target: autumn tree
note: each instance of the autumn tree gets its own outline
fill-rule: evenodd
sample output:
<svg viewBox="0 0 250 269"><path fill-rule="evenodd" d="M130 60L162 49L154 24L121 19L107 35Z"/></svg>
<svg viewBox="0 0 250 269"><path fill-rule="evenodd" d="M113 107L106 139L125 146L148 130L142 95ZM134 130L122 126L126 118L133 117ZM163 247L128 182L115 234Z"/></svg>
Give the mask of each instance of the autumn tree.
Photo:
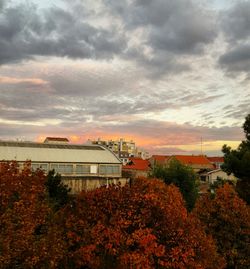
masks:
<svg viewBox="0 0 250 269"><path fill-rule="evenodd" d="M243 200L240 199L232 186L228 184L226 184L217 190L215 197L207 195L201 197L198 201L194 210L194 214L201 220L208 234L212 235L216 241L219 253L224 257L227 263L227 268L236 268L245 269L249 268L250 260L250 251L249 247L250 239L250 209Z"/></svg>
<svg viewBox="0 0 250 269"><path fill-rule="evenodd" d="M232 148L224 144L222 151L224 154L224 164L222 165L222 169L229 174L233 173L239 180L237 181L236 189L242 199L244 199L250 205L250 114L245 118L245 122L243 125L243 129L247 140L242 141L236 150L230 149Z"/></svg>
<svg viewBox="0 0 250 269"><path fill-rule="evenodd" d="M108 188L104 187L88 192L82 192L74 203L67 206L62 213L65 217L64 227L68 246L68 254L65 260L65 267L80 268L149 268L223 268L223 260L218 256L212 237L206 235L197 218L188 214L181 195L177 187L165 184L159 180L136 179L131 186L121 186L113 185Z"/></svg>
<svg viewBox="0 0 250 269"><path fill-rule="evenodd" d="M174 159L170 161L168 166L155 166L152 172L152 176L161 179L163 179L166 184L173 184L177 186L180 190L186 203L186 206L189 211L193 208L196 200L198 196L197 175L196 174L191 167L184 165L180 162Z"/></svg>
<svg viewBox="0 0 250 269"><path fill-rule="evenodd" d="M30 163L26 163L22 169L18 165L16 162L8 162L6 163L0 163L0 268L6 269L19 268L56 268L64 253L63 249L64 244L59 226L54 226L54 216L48 205L46 198L47 196L44 184L45 182L45 177L42 171L38 170L34 172L31 170Z"/></svg>

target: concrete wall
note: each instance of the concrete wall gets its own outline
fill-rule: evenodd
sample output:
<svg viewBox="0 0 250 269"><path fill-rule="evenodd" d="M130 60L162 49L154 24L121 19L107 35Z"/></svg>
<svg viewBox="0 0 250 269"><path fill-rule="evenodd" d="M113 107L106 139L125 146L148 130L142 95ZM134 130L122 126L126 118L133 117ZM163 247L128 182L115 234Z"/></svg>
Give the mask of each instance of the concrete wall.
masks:
<svg viewBox="0 0 250 269"><path fill-rule="evenodd" d="M123 178L125 175L125 177L127 176L132 178L136 178L143 177L147 178L149 174L149 171L137 170L131 169L127 169L123 168Z"/></svg>
<svg viewBox="0 0 250 269"><path fill-rule="evenodd" d="M68 178L62 177L62 182L70 188L71 188L71 194L77 194L81 192L83 190L92 190L102 186L107 186L110 184L118 184L120 181L120 183L123 187L126 183L129 183L129 179L127 178L111 178L107 179L101 178L76 178Z"/></svg>

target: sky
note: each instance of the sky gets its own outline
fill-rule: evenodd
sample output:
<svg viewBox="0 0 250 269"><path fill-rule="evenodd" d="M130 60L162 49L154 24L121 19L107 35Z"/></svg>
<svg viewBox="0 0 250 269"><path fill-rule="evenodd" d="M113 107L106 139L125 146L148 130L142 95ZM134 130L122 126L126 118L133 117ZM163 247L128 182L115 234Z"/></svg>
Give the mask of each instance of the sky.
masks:
<svg viewBox="0 0 250 269"><path fill-rule="evenodd" d="M0 140L10 140L41 141L48 136L68 137L72 143L84 143L89 139L116 139L123 138L136 141L136 145L148 150L152 154L194 154L221 155L221 148L224 143L236 148L244 136L242 125L250 109L250 1L232 0L119 0L55 0L34 1L16 0L0 0Z"/></svg>

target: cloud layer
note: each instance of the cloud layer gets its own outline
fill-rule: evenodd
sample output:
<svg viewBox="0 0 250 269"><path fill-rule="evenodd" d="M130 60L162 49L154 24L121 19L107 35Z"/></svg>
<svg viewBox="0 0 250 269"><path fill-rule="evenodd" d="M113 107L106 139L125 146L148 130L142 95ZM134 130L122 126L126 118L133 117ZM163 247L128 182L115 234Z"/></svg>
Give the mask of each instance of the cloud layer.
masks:
<svg viewBox="0 0 250 269"><path fill-rule="evenodd" d="M197 0L127 0L117 1L113 0L83 1L78 0L57 2L53 5L47 4L40 6L30 2L0 0L0 139L11 139L21 137L28 139L35 139L40 135L64 135L78 137L81 142L90 137L105 136L109 138L123 136L136 139L138 143L153 150L168 151L168 146L175 147L177 152L181 145L199 144L201 136L207 141L240 141L243 137L241 127L244 118L249 112L250 93L249 89L250 53L250 1L235 1L233 5L223 7L219 10L210 5Z"/></svg>

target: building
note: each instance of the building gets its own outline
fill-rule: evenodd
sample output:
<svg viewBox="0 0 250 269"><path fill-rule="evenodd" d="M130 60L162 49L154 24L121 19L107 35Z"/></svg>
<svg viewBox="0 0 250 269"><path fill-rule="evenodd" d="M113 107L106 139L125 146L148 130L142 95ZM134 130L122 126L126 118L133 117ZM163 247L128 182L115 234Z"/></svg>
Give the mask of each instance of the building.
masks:
<svg viewBox="0 0 250 269"><path fill-rule="evenodd" d="M128 152L124 151L119 151L121 152L115 153L121 161L123 165L126 165L129 161L129 157L130 157Z"/></svg>
<svg viewBox="0 0 250 269"><path fill-rule="evenodd" d="M124 165L128 162L128 158L131 157L135 156L136 152L136 148L135 144L136 143L131 140L130 141L126 141L122 138L119 140L101 140L99 137L98 140L88 140L87 144L99 145L103 146L109 149L116 154L117 157L121 160Z"/></svg>
<svg viewBox="0 0 250 269"><path fill-rule="evenodd" d="M121 182L123 185L126 181L126 179L122 179L122 163L113 152L106 148L98 145L75 145L67 143L49 143L17 142L0 141L0 161L9 161L14 160L18 162L21 168L25 161L30 160L32 169L35 170L39 168L45 171L45 173L52 169L61 174L63 182L71 188L73 193L77 193L84 189L87 190L113 183Z"/></svg>
<svg viewBox="0 0 250 269"><path fill-rule="evenodd" d="M149 173L151 169L150 163L148 160L144 160L140 158L132 157L130 159L129 157L129 162L125 165L122 168L123 173L132 178L144 177L148 177Z"/></svg>
<svg viewBox="0 0 250 269"><path fill-rule="evenodd" d="M215 169L212 163L208 160L206 156L202 155L174 155L167 159L168 164L172 159L175 159L181 162L183 164L192 167L195 172L199 173L199 172L207 170L207 171Z"/></svg>
<svg viewBox="0 0 250 269"><path fill-rule="evenodd" d="M44 141L44 143L57 144L62 144L69 143L69 140L67 138L55 137L47 137Z"/></svg>
<svg viewBox="0 0 250 269"><path fill-rule="evenodd" d="M218 169L222 167L221 166L224 162L224 157L207 157L208 160L214 165L214 169Z"/></svg>
<svg viewBox="0 0 250 269"><path fill-rule="evenodd" d="M218 169L210 171L205 174L206 180L205 178L206 182L207 182L211 184L215 183L218 179L219 178L223 180L232 181L232 182L236 182L237 179L233 174L227 175L227 173L226 173L220 169Z"/></svg>
<svg viewBox="0 0 250 269"><path fill-rule="evenodd" d="M149 161L151 165L151 167L158 166L156 165L160 166L164 166L167 165L168 159L172 156L160 155L152 155L149 159Z"/></svg>
<svg viewBox="0 0 250 269"><path fill-rule="evenodd" d="M111 150L116 153L121 152L126 152L128 153L130 157L135 155L136 149L135 142L131 141L133 140L127 141L126 141L122 138L119 139L121 140L101 140L99 137L98 140L88 140L88 143L96 145L100 145L105 146Z"/></svg>
<svg viewBox="0 0 250 269"><path fill-rule="evenodd" d="M150 157L150 153L147 151L141 148L136 148L136 151L134 157L136 157L140 158L144 160L148 160Z"/></svg>

